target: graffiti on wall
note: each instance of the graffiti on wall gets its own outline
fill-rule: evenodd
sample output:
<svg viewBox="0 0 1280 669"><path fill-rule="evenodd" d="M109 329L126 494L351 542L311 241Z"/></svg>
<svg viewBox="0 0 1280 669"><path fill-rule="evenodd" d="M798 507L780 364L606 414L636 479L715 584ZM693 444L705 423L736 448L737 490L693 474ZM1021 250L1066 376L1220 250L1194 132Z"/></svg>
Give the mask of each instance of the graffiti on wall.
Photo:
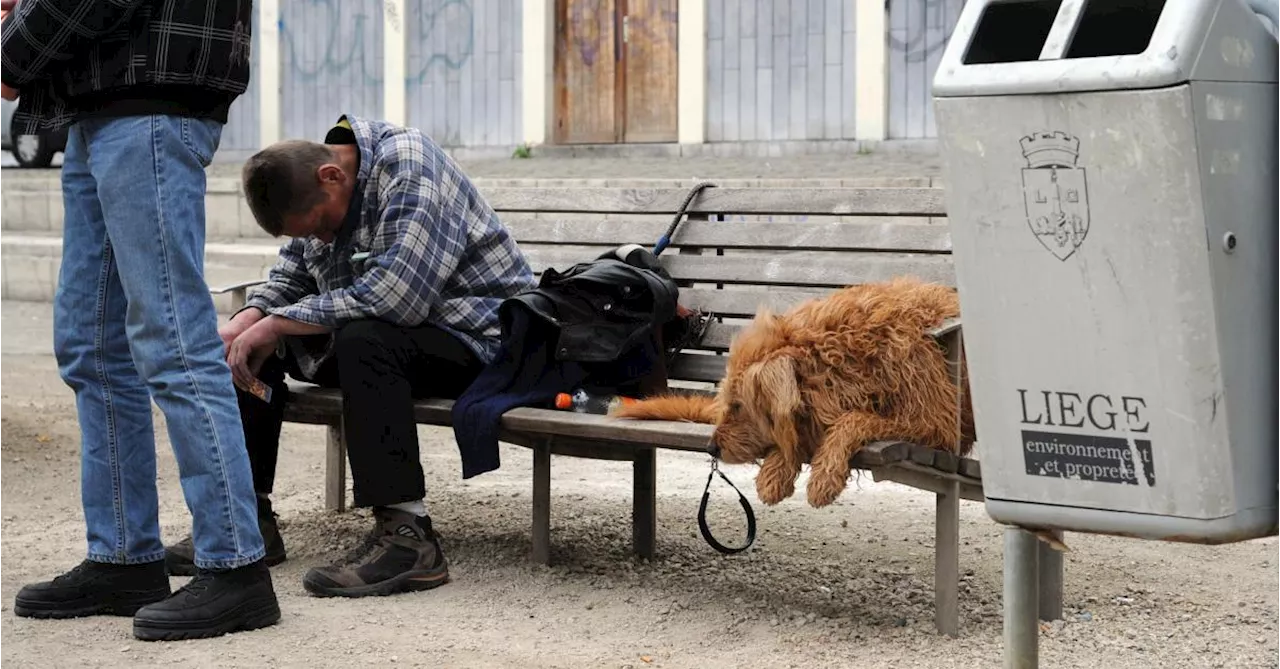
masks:
<svg viewBox="0 0 1280 669"><path fill-rule="evenodd" d="M319 17L320 26L293 27L283 16L279 23L283 49L287 53L288 75L303 82L325 77L357 77L371 84L381 84L382 73L375 57L370 55L380 51L374 27L383 17L366 11L342 12L343 5L352 5L341 0L290 0L308 6L300 10L311 17ZM415 70L406 73L406 84L422 83L433 68L460 69L470 58L474 50L474 13L470 0L435 0L431 2L412 0L415 11L409 11L409 20L417 20L417 39L422 48L416 59L420 64ZM301 56L316 39L321 39L319 58L308 59ZM387 14L393 26L399 26L399 17ZM387 2L388 9L395 6Z"/></svg>
<svg viewBox="0 0 1280 669"><path fill-rule="evenodd" d="M947 18L947 6L955 4L955 0L887 0L891 18L896 12L906 12L911 4L922 6L923 12L922 20L914 21L906 21L907 29L900 31L888 30L887 35L888 48L894 53L901 54L907 63L928 61L934 54L944 49L950 36L950 29Z"/></svg>

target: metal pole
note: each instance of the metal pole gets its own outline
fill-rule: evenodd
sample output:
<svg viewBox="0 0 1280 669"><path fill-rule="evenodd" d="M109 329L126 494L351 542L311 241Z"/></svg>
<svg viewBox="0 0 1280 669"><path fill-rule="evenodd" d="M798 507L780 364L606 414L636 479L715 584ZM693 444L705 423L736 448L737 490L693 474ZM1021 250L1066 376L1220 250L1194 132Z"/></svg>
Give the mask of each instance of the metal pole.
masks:
<svg viewBox="0 0 1280 669"><path fill-rule="evenodd" d="M1033 534L1015 527L1005 529L1003 587L1004 669L1038 669L1038 604L1039 578L1038 574L1039 554L1038 540Z"/></svg>
<svg viewBox="0 0 1280 669"><path fill-rule="evenodd" d="M1040 619L1044 621L1060 620L1063 616L1063 554L1044 542L1038 541L1038 560L1039 599L1038 606ZM1064 535L1060 530L1052 533L1057 540L1062 541Z"/></svg>

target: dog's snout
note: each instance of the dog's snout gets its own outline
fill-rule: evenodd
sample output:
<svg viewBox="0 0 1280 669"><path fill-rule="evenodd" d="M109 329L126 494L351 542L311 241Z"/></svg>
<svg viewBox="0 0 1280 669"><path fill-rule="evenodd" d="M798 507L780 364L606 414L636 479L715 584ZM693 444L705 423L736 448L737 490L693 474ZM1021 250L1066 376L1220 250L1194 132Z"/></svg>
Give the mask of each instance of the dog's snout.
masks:
<svg viewBox="0 0 1280 669"><path fill-rule="evenodd" d="M721 450L719 445L713 442L708 446L708 451L712 457L718 459L720 458Z"/></svg>

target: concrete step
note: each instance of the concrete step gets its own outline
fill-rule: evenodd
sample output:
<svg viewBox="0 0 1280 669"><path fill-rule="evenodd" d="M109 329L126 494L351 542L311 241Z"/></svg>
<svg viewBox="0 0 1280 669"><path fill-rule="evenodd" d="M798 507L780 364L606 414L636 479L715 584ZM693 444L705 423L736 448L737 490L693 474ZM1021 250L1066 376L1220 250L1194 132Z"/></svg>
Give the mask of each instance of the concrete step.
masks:
<svg viewBox="0 0 1280 669"><path fill-rule="evenodd" d="M6 172L0 204L0 228L6 233L48 233L61 231L64 212L59 180L54 176L12 177ZM256 224L239 191L239 181L231 178L210 178L206 197L207 237L210 241L229 241L246 240L256 243L268 243L272 241ZM923 187L936 186L940 179L936 177L860 177L824 179L712 179L718 186L776 188L799 187ZM482 193L487 188L536 187L551 188L588 187L647 188L690 187L699 180L691 179L475 179Z"/></svg>
<svg viewBox="0 0 1280 669"><path fill-rule="evenodd" d="M0 299L21 301L52 302L56 288L62 250L61 236L48 233L15 234L7 233L0 237L0 264L3 268L3 277L0 286ZM269 240L266 244L242 241L234 243L210 243L206 245L205 272L207 285L216 288L256 278L264 278L277 257L279 245ZM220 313L228 313L231 307L229 295L217 295L214 302Z"/></svg>
<svg viewBox="0 0 1280 669"><path fill-rule="evenodd" d="M60 233L63 226L64 210L60 184L54 179L13 179L5 178L0 205L0 228L6 233L28 234ZM236 181L228 179L210 180L206 198L206 230L208 240L228 241L240 239L266 243L272 239L258 227L240 194Z"/></svg>

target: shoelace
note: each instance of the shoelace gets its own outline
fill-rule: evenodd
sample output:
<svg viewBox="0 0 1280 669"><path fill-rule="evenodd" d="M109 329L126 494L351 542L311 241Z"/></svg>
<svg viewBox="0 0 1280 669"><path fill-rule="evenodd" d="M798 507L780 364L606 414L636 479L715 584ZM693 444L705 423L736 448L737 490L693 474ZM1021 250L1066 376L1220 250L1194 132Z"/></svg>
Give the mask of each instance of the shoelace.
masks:
<svg viewBox="0 0 1280 669"><path fill-rule="evenodd" d="M197 570L196 576L190 581L179 589L174 596L184 593L195 595L206 591L210 582L214 578L213 574L204 570Z"/></svg>
<svg viewBox="0 0 1280 669"><path fill-rule="evenodd" d="M55 577L51 582L55 585L62 585L77 578L90 567L88 561L83 561L66 573Z"/></svg>
<svg viewBox="0 0 1280 669"><path fill-rule="evenodd" d="M366 534L359 544L348 552L343 558L340 564L346 566L355 564L362 560L380 541L384 535L382 532L374 530Z"/></svg>

